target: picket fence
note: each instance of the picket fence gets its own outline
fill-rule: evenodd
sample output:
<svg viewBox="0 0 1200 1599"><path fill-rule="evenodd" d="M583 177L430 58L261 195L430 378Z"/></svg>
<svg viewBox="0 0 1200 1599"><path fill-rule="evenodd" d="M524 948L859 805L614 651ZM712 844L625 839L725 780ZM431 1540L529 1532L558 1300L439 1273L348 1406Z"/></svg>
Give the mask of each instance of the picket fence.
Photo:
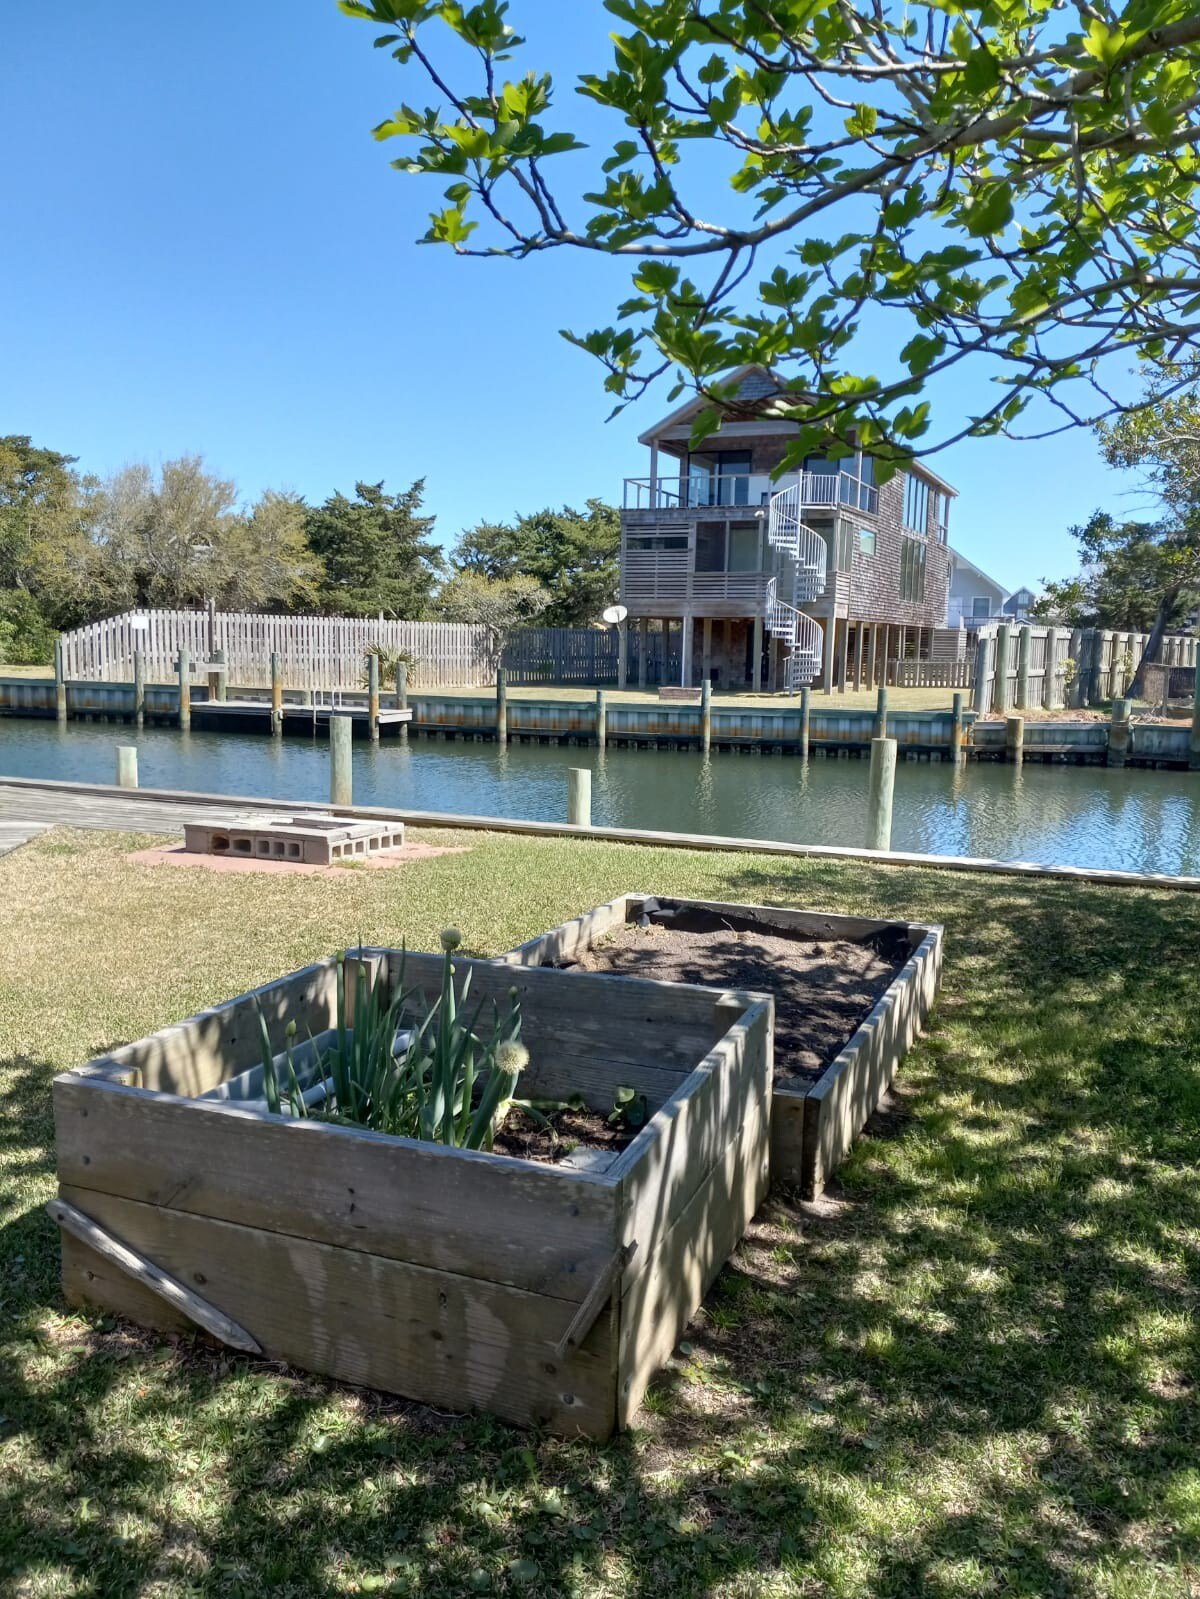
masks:
<svg viewBox="0 0 1200 1599"><path fill-rule="evenodd" d="M495 680L492 649L487 629L471 624L176 610L136 610L80 627L62 635L63 673L71 681L119 681L133 678L135 650L142 653L147 682L174 680L181 648L187 650L201 674L217 650L223 653L229 683L247 687L269 686L271 653L280 655L286 687L317 691L346 690L362 686L366 652L373 647L408 656L413 688L487 686ZM504 663L512 685L617 682L617 636L614 630L533 628L516 633L505 652Z"/></svg>

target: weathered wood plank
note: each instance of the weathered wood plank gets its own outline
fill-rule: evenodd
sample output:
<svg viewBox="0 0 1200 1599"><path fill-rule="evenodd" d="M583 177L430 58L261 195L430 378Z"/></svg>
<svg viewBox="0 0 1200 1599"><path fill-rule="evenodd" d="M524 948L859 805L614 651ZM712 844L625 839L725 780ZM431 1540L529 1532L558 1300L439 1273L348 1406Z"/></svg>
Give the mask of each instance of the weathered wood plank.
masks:
<svg viewBox="0 0 1200 1599"><path fill-rule="evenodd" d="M572 1308L561 1301L365 1253L163 1208L85 1189L68 1188L62 1195L180 1281L201 1283L210 1301L252 1333L269 1359L280 1360L357 1385L378 1388L460 1411L486 1410L518 1423L543 1425L560 1432L606 1437L615 1422L615 1311L600 1316L583 1344L559 1360L554 1345L573 1315ZM132 1279L81 1244L64 1254L64 1289L69 1303L105 1306L149 1325L178 1331L176 1313L144 1289L131 1294Z"/></svg>
<svg viewBox="0 0 1200 1599"><path fill-rule="evenodd" d="M53 1085L59 1181L194 1214L279 1232L497 1282L573 1302L580 1300L616 1245L615 1192L596 1177L486 1153L464 1152L324 1122L259 1116L225 1102L181 1100L64 1074Z"/></svg>

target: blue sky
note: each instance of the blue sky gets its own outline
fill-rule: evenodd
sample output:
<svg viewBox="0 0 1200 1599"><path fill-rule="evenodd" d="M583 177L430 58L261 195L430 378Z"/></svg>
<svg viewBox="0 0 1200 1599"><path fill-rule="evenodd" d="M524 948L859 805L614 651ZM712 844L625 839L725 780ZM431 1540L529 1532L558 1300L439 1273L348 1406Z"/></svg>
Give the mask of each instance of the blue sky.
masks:
<svg viewBox="0 0 1200 1599"><path fill-rule="evenodd" d="M477 520L595 496L619 500L622 477L647 470L636 436L666 407L665 394L608 423L600 369L557 334L607 322L627 287L626 269L563 252L525 263L457 261L448 251L415 245L438 189L389 169L398 146L375 144L368 131L402 99L428 100L372 42L370 26L342 18L331 0L285 8L227 0L182 9L156 0L123 0L106 6L0 6L0 140L8 165L0 287L7 329L0 350L0 433L28 433L102 475L131 461L200 452L250 499L265 487L293 488L316 500L363 477L400 488L421 475L444 542ZM1105 469L1089 436L1032 444L998 440L960 444L933 464L961 490L951 540L1010 587L1075 569L1069 526L1100 504L1129 515L1146 503L1133 482ZM514 0L513 17L551 66L577 69L608 24L597 0ZM962 392L942 395L943 415L966 409Z"/></svg>

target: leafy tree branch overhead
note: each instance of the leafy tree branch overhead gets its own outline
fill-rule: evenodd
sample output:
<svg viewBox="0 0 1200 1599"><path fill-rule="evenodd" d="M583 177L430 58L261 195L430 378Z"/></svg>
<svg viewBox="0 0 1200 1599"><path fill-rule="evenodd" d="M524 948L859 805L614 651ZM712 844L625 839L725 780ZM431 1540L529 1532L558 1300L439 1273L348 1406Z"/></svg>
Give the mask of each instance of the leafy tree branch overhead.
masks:
<svg viewBox="0 0 1200 1599"><path fill-rule="evenodd" d="M391 51L413 84L414 99L377 127L376 137L409 141L396 167L441 181L445 197L425 236L462 254L518 256L562 248L630 257L634 283L612 326L569 337L600 360L619 407L669 373L673 398L691 389L711 399L696 433L713 430L734 369L753 362L785 374L800 430L787 466L832 438L859 437L889 466L971 434L1050 432L1121 412L1126 404L1110 385L1133 361L1176 357L1200 333L1200 239L1196 232L1200 95L1200 13L1192 0L604 0L617 22L612 59L581 75L575 89L615 120L611 149L587 151L549 73L518 63L530 48L508 23L502 0L339 0L343 12L383 28L375 45ZM934 418L925 391L960 364L981 383L972 415ZM720 215L704 202L716 163L729 181ZM421 109L417 87L438 103Z"/></svg>

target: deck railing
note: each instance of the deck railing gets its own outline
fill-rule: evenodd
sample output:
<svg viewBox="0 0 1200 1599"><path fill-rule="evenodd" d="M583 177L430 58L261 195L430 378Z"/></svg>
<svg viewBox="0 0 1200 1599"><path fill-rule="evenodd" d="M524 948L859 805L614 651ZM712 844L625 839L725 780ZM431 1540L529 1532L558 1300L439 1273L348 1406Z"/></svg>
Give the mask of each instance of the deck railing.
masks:
<svg viewBox="0 0 1200 1599"><path fill-rule="evenodd" d="M624 508L630 511L672 511L736 510L744 506L749 513L767 504L772 494L795 485L799 489L801 509L832 509L844 506L874 514L878 508L878 490L845 471L829 472L802 472L775 480L768 474L734 474L702 477L682 475L625 479Z"/></svg>

